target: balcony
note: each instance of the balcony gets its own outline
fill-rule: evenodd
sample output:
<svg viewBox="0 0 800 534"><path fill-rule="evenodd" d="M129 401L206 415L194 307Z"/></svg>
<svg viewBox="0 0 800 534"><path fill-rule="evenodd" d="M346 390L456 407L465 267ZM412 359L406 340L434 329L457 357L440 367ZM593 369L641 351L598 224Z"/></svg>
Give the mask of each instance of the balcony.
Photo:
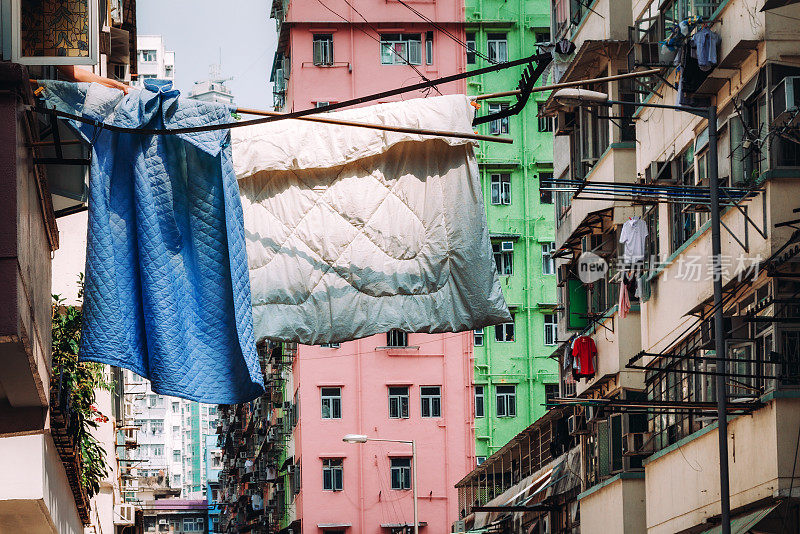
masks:
<svg viewBox="0 0 800 534"><path fill-rule="evenodd" d="M584 50L588 51L588 47L598 45L592 43L620 43L628 40L628 28L632 22L631 0L596 0L589 2L580 2L573 0L554 0L552 4L552 16L555 41L564 38L574 42L577 51Z"/></svg>
<svg viewBox="0 0 800 534"><path fill-rule="evenodd" d="M775 500L788 496L789 487L798 488L800 469L795 464L796 429L800 423L800 398L782 398L777 395L767 405L749 415L738 416L728 423L731 508L735 517L738 510L745 510L757 503L777 504ZM645 465L645 482L648 494L658 495L663 498L648 500L646 504L647 532L651 534L682 532L686 529L708 524L708 519L719 515L718 438L715 423L650 456ZM796 523L793 528L764 531L794 532L797 528ZM796 512L789 513L789 521L796 521ZM582 501L582 519L584 510Z"/></svg>

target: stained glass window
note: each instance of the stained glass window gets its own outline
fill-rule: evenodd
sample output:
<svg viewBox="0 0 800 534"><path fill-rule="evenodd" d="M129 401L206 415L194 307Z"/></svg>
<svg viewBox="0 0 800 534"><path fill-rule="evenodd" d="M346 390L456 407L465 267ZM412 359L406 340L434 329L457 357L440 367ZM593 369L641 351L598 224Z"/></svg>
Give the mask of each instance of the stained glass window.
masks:
<svg viewBox="0 0 800 534"><path fill-rule="evenodd" d="M92 26L93 7L88 0L19 0L20 4L19 54L20 58L64 58L57 63L69 62L68 58L89 60L93 56L92 51L93 42L92 35L99 29Z"/></svg>

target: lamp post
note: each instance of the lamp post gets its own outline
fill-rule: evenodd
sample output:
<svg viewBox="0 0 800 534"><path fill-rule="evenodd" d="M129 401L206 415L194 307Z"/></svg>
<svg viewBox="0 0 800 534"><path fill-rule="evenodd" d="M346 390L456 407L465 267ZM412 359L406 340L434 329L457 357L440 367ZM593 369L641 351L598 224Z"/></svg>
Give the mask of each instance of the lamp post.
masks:
<svg viewBox="0 0 800 534"><path fill-rule="evenodd" d="M628 105L682 111L707 119L707 130L709 134L709 152L708 163L710 194L713 288L716 375L715 384L717 397L721 511L721 534L731 534L730 515L730 499L727 430L727 416L725 342L721 261L721 230L719 196L717 114L717 106L700 107L618 101L610 100L607 94L583 89L562 89L554 92L554 99L561 103L577 105L581 103L594 103L602 105Z"/></svg>
<svg viewBox="0 0 800 534"><path fill-rule="evenodd" d="M365 435L355 434L348 434L342 438L344 442L351 443L365 443L369 441L386 442L402 443L411 445L412 457L412 488L413 510L413 530L414 534L419 534L417 477L416 446L414 440L402 440L375 438L371 438Z"/></svg>

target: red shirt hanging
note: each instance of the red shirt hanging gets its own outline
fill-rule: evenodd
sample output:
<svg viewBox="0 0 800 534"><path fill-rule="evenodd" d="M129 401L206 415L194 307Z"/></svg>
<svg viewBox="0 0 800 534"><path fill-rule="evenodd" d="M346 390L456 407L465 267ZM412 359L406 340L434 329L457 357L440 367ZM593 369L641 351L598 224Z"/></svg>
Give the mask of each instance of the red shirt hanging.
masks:
<svg viewBox="0 0 800 534"><path fill-rule="evenodd" d="M587 336L580 336L573 341L572 352L573 356L578 364L578 369L576 376L583 378L592 378L595 374L595 365L597 354L596 346L592 338Z"/></svg>

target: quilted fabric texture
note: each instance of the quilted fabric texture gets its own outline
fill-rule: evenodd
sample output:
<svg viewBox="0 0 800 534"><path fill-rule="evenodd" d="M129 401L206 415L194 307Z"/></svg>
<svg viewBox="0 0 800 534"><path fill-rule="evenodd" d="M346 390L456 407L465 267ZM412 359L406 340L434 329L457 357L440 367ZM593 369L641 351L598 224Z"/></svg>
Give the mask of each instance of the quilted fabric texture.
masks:
<svg viewBox="0 0 800 534"><path fill-rule="evenodd" d="M242 195L252 291L255 337L312 344L340 342L398 329L410 332L457 332L510 321L492 256L473 146L470 141L288 120L232 130L233 160ZM473 110L465 96L457 95L379 105L326 115L364 122L470 132Z"/></svg>
<svg viewBox="0 0 800 534"><path fill-rule="evenodd" d="M85 296L80 359L125 367L151 380L153 391L204 402L231 404L250 400L263 392L263 383L254 341L242 213L238 187L232 167L227 129L179 136L153 136L113 133L75 122L74 127L93 143L90 188ZM148 81L145 89L126 94L97 85L43 82L47 104L71 113L125 127L176 128L225 123L230 120L229 109L218 104L179 99L179 93L166 82Z"/></svg>

